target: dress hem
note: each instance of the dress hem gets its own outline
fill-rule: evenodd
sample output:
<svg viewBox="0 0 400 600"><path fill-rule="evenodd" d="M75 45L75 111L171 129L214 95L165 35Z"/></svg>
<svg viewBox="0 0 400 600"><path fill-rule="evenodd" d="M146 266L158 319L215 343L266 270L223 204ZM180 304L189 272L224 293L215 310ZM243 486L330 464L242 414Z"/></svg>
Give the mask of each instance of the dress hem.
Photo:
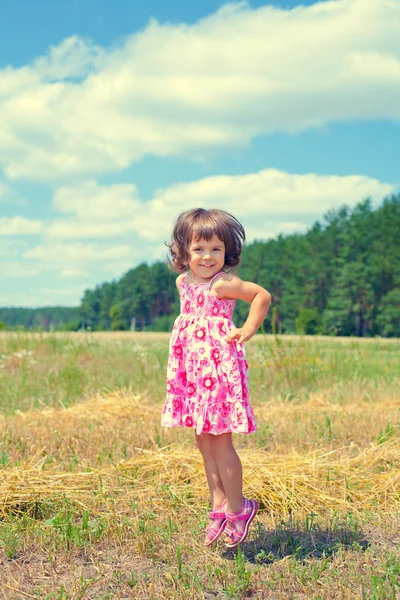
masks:
<svg viewBox="0 0 400 600"><path fill-rule="evenodd" d="M216 432L211 430L206 432L202 431L198 435L205 433L215 435L220 435L225 433L229 433L242 434L249 435L256 432L256 428L250 431L238 429L225 429L221 431ZM188 425L174 424L168 425L161 423L161 426L165 428L176 428L193 429L197 432L197 428L193 425Z"/></svg>

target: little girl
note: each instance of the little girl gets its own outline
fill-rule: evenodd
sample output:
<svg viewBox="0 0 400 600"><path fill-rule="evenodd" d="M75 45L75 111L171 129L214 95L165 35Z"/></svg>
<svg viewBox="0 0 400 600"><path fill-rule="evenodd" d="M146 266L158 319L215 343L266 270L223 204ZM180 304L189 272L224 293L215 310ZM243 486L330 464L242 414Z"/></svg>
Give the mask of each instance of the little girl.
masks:
<svg viewBox="0 0 400 600"><path fill-rule="evenodd" d="M180 297L181 313L175 322L172 332L167 372L167 395L160 424L167 427L189 426L195 430L196 443L202 455L211 498L212 510L209 514L210 522L206 530L205 544L209 545L218 540L225 530L227 548L235 548L247 537L249 526L258 511L257 501L242 497L242 464L232 444L232 433L250 433L256 430L254 415L249 400L247 364L243 344L252 338L266 317L271 299L270 293L255 283L243 281L229 271L238 264L245 236L244 228L233 215L221 210L194 209L180 214L175 222L170 246L170 266L180 274L176 281ZM243 327L237 329L231 321L235 302L238 298L251 303L249 315Z"/></svg>

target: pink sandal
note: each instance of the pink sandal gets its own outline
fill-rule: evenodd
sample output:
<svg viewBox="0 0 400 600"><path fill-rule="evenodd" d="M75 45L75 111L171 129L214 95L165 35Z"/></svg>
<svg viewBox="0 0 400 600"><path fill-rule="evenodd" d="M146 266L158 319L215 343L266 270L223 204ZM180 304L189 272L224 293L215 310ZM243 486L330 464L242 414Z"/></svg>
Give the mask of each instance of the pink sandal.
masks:
<svg viewBox="0 0 400 600"><path fill-rule="evenodd" d="M258 503L254 500L249 500L245 498L244 499L242 510L236 513L226 513L226 521L233 524L233 526L229 525L225 527L225 532L232 541L232 543L226 543L226 548L235 548L247 538L250 524L254 519L258 511ZM244 526L240 527L235 526L235 523L241 522L244 521Z"/></svg>
<svg viewBox="0 0 400 600"><path fill-rule="evenodd" d="M225 529L227 523L225 511L226 511L226 499L219 508L210 511L208 515L212 522L207 526L206 531L205 545L209 546L220 538Z"/></svg>

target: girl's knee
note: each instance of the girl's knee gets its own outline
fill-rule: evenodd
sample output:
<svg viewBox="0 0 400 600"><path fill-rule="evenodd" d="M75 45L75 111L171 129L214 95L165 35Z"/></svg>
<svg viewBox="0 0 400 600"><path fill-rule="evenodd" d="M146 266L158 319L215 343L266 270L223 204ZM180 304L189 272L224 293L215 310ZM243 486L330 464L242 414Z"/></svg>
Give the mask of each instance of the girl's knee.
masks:
<svg viewBox="0 0 400 600"><path fill-rule="evenodd" d="M202 455L211 453L210 452L210 446L211 446L209 438L210 438L210 435L206 434L195 434L195 439L197 447L201 453Z"/></svg>
<svg viewBox="0 0 400 600"><path fill-rule="evenodd" d="M211 443L211 448L214 453L223 452L232 448L233 448L232 440L232 436L229 432L225 434L217 435L213 436L213 439Z"/></svg>

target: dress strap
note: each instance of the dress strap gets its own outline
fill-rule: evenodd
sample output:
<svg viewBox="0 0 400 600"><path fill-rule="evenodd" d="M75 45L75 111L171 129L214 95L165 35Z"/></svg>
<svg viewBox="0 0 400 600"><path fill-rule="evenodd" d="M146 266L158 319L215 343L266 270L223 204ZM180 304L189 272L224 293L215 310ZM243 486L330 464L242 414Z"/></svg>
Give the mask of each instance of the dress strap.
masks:
<svg viewBox="0 0 400 600"><path fill-rule="evenodd" d="M188 271L187 273L185 273L180 282L179 287L179 292L180 294L181 287L184 282L185 284L185 280L186 280L189 273Z"/></svg>

